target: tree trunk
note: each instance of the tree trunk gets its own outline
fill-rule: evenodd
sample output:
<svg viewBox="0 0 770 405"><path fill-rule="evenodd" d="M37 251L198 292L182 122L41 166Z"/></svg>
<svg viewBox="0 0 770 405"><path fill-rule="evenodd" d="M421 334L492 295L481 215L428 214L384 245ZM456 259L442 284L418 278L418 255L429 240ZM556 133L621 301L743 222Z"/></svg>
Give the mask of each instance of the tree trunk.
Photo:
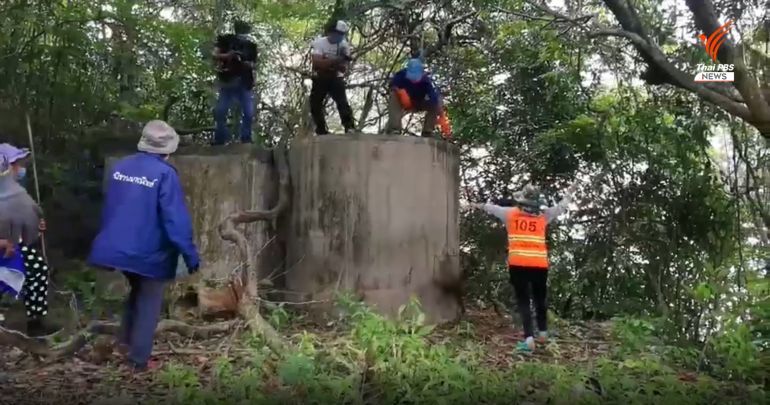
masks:
<svg viewBox="0 0 770 405"><path fill-rule="evenodd" d="M449 143L428 139L364 135L330 136L295 139L290 152L291 174L293 195L287 241L287 288L311 301L329 302L336 292L353 291L384 313L393 314L415 294L420 300L429 321L455 320L459 314L458 301L442 285L460 282L458 204L459 160L457 149Z"/></svg>

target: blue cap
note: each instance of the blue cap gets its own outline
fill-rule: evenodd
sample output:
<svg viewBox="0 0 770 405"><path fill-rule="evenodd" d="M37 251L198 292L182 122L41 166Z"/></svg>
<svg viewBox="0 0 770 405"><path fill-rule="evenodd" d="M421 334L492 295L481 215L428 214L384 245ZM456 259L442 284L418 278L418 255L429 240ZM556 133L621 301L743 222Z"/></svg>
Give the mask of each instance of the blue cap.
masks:
<svg viewBox="0 0 770 405"><path fill-rule="evenodd" d="M408 61L406 71L406 78L411 81L417 81L421 80L425 73L424 68L422 61L418 58L413 58Z"/></svg>

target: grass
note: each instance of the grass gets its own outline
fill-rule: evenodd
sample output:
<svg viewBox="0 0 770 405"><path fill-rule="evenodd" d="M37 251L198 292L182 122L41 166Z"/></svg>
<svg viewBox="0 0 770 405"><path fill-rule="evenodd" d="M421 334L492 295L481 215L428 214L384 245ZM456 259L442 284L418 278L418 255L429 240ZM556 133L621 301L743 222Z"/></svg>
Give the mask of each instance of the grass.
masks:
<svg viewBox="0 0 770 405"><path fill-rule="evenodd" d="M261 404L498 404L524 403L535 404L755 404L770 403L762 386L746 381L726 381L685 370L666 359L647 350L625 321L614 334L617 340L607 344L615 349L570 358L565 352L570 350L554 342L540 358L521 357L493 341L483 340L470 323L460 323L447 333L424 324L424 317L415 303L403 308L398 320L387 320L357 302L342 302L347 314L338 320L334 333L316 334L301 330L290 338L291 350L279 355L268 352L258 338L248 338L245 355L236 359L228 356L215 357L205 369L180 363L170 363L157 376L157 383L170 390L176 402L190 404L248 403ZM275 323L282 325L291 324L288 313L283 312L273 317ZM490 352L504 360L490 361Z"/></svg>

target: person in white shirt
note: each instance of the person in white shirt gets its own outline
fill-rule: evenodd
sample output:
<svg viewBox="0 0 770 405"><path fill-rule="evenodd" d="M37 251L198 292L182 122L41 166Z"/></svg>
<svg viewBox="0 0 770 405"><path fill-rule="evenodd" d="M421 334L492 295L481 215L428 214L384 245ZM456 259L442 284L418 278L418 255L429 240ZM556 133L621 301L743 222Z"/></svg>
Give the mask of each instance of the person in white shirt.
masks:
<svg viewBox="0 0 770 405"><path fill-rule="evenodd" d="M331 96L336 105L346 133L352 132L355 128L352 110L347 98L344 77L351 59L351 48L345 37L350 29L345 21L337 21L335 25L328 31L326 36L317 38L311 45L311 53L313 70L312 87L310 97L310 104L311 114L314 121L316 134L325 135L329 133L325 118L324 106L327 95Z"/></svg>

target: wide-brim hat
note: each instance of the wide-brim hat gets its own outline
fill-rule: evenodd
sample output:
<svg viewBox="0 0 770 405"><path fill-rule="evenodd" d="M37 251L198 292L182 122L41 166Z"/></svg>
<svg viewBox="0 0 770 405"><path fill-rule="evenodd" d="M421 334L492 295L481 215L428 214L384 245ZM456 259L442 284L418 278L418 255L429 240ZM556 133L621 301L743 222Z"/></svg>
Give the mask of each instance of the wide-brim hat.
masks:
<svg viewBox="0 0 770 405"><path fill-rule="evenodd" d="M160 120L154 120L147 123L142 130L142 135L136 149L142 152L163 155L169 155L177 151L180 139L174 128L165 122Z"/></svg>

